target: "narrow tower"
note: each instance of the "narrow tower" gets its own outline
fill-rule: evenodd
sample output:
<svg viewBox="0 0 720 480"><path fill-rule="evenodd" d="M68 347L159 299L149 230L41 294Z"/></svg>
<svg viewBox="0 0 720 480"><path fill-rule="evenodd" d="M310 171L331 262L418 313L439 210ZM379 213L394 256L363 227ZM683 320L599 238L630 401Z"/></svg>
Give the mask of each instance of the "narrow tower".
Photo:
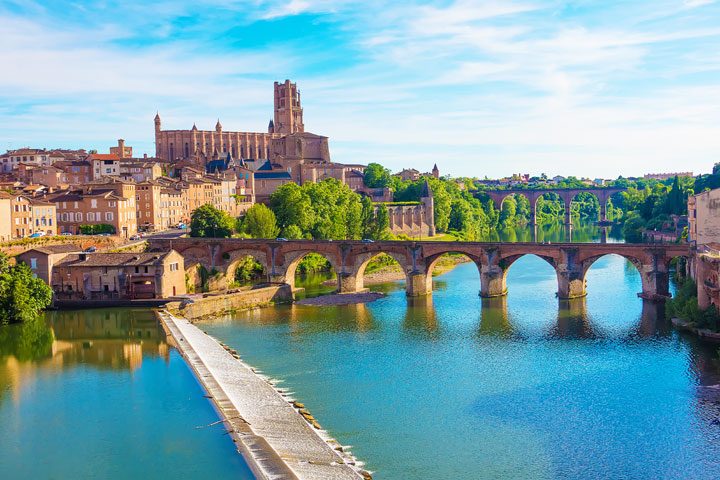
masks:
<svg viewBox="0 0 720 480"><path fill-rule="evenodd" d="M284 134L300 133L304 132L303 115L303 111L301 105L300 93L295 83L291 83L288 79L282 84L274 82L274 132Z"/></svg>
<svg viewBox="0 0 720 480"><path fill-rule="evenodd" d="M161 131L161 120L158 111L154 119L155 131L155 137L156 155L155 153L156 158L163 158L162 156Z"/></svg>

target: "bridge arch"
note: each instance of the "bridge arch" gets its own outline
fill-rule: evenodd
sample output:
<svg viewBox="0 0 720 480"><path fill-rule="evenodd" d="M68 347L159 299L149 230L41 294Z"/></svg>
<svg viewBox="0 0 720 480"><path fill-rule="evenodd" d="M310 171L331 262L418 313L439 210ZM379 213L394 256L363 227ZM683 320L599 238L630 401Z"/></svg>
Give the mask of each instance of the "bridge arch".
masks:
<svg viewBox="0 0 720 480"><path fill-rule="evenodd" d="M268 261L266 252L262 250L250 249L242 249L224 253L223 256L228 256L224 261L224 269L227 280L229 284L235 281L238 267L242 261L249 257L261 264L264 270L265 280L267 280L268 268Z"/></svg>
<svg viewBox="0 0 720 480"><path fill-rule="evenodd" d="M496 295L486 295L491 297L494 296L504 295L508 293L507 284L507 280L508 274L512 265L522 258L529 257L536 257L542 260L549 265L559 278L558 260L552 256L539 254L534 252L529 251L527 252L517 253L501 257L499 264L500 270L496 276L490 281L488 281L488 287Z"/></svg>
<svg viewBox="0 0 720 480"><path fill-rule="evenodd" d="M457 254L462 255L476 265L479 274L481 274L481 258L477 256L474 252L470 252L461 248L438 253L434 255L427 257L425 261L425 269L426 283L431 291L433 287L433 272L438 263L443 257L447 257L448 255Z"/></svg>
<svg viewBox="0 0 720 480"><path fill-rule="evenodd" d="M342 271L339 259L333 254L317 249L312 249L308 250L302 250L285 253L285 261L280 268L281 272L275 275L276 279L272 279L273 276L271 271L271 281L286 283L292 287L290 288L295 288L295 282L297 270L300 263L304 258L311 254L316 254L325 258L329 263L333 272L337 275Z"/></svg>
<svg viewBox="0 0 720 480"><path fill-rule="evenodd" d="M406 256L392 251L377 251L358 255L355 261L355 265L339 275L339 289L341 293L357 292L364 289L365 273L367 267L371 261L383 255L387 255L393 259L401 268L405 277L406 284L409 280L408 276L411 270L408 266Z"/></svg>
<svg viewBox="0 0 720 480"><path fill-rule="evenodd" d="M634 255L622 252L605 253L589 257L583 260L581 266L582 276L582 280L585 286L586 282L587 273L593 265L602 258L609 256L615 256L623 258L631 263L638 272L641 280L641 294L647 294L651 292L653 294L662 293L655 290L653 282L652 273L648 271L648 260Z"/></svg>

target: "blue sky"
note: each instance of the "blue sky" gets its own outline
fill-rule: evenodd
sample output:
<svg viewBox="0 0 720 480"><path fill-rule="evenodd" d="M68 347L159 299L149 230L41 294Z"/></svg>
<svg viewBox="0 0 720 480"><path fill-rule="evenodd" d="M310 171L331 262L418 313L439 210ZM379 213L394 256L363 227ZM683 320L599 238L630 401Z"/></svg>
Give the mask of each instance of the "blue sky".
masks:
<svg viewBox="0 0 720 480"><path fill-rule="evenodd" d="M0 1L0 150L29 146L92 148L105 151L121 137L139 153L154 153L152 118L159 109L165 129L212 128L218 116L226 130L263 131L272 115L272 81L288 78L298 82L303 98L306 130L329 136L333 160L351 163L379 162L396 171L406 166L428 171L437 162L442 174L497 177L514 173L615 177L663 171L708 172L720 158L720 2L709 0L597 1L442 1L402 2L297 0L287 1L230 1L212 0L147 2L128 0L90 2Z"/></svg>

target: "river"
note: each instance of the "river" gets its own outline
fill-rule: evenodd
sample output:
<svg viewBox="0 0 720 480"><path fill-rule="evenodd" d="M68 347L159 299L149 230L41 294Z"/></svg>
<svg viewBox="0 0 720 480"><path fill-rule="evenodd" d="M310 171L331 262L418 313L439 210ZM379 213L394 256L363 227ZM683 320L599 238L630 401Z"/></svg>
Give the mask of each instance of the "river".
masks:
<svg viewBox="0 0 720 480"><path fill-rule="evenodd" d="M389 295L371 304L342 307L285 306L242 313L201 323L200 327L242 352L244 360L283 382L342 444L349 444L378 479L592 479L619 478L644 479L715 479L720 465L720 408L704 398L698 387L719 382L717 351L671 329L660 311L636 297L641 285L637 270L619 256L602 257L588 272L588 298L564 303L555 299L556 277L550 265L533 256L519 259L509 271L507 299L482 300L478 297L479 275L474 264L465 264L435 279L433 296L425 299L406 299L402 283L379 287Z"/></svg>
<svg viewBox="0 0 720 480"><path fill-rule="evenodd" d="M254 478L220 425L205 427L219 418L178 351L169 346L151 310L103 309L65 312L49 312L46 317L31 323L0 328L0 476L5 479L65 478Z"/></svg>
<svg viewBox="0 0 720 480"><path fill-rule="evenodd" d="M515 262L508 273L508 297L484 301L478 297L479 277L476 266L468 263L435 278L432 297L407 299L402 282L371 287L388 295L370 304L339 307L277 306L201 322L200 327L240 351L245 361L284 383L334 437L351 449L379 479L715 479L720 465L720 404L701 387L720 383L718 351L671 329L658 308L637 298L641 280L633 266L618 256L599 259L588 272L588 298L561 302L555 298L556 278L553 269L538 257L526 256ZM253 478L220 425L205 427L218 417L177 351L168 344L150 311L110 309L49 313L45 319L25 326L0 327L0 462L4 478L132 477L221 478ZM546 234L544 241L560 241L563 231ZM588 227L585 239L597 240L599 232ZM576 229L574 239L583 239L583 229Z"/></svg>

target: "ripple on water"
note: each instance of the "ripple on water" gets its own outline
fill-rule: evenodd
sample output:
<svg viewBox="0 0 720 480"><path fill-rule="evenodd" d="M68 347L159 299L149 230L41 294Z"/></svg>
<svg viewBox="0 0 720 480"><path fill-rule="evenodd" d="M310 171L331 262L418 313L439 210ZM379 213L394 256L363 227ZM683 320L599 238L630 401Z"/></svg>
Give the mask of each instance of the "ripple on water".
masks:
<svg viewBox="0 0 720 480"><path fill-rule="evenodd" d="M203 322L203 328L243 353L243 360L284 381L340 443L354 445L353 450L380 479L632 478L637 479L716 478L720 449L717 405L702 398L696 386L718 382L715 352L669 329L662 310L645 304L635 295L640 289L639 273L621 257L609 256L598 260L588 273L588 298L570 302L557 302L555 272L540 258L529 256L514 262L508 274L509 295L504 299L479 299L479 275L475 266L467 263L435 279L435 294L425 299L406 299L402 283L377 287L389 295L370 304L339 307L282 306L238 314L231 318Z"/></svg>

